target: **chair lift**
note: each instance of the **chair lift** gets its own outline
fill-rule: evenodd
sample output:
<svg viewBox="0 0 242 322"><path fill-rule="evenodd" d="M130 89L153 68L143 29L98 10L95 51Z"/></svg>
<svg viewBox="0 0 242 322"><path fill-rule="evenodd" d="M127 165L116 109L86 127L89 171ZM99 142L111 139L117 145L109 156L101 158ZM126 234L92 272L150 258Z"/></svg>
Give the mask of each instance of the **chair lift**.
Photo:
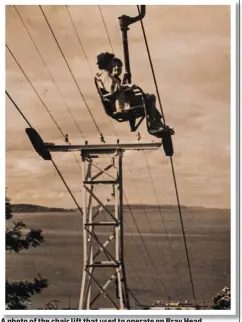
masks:
<svg viewBox="0 0 242 322"><path fill-rule="evenodd" d="M113 113L116 111L115 106L115 102L116 98L111 94L106 91L99 79L95 76L95 83L97 90L102 102L105 111L108 116L114 119L119 122L124 122L129 121L131 133L132 132L136 131L144 119L146 117L146 122L148 133L162 139L163 143L163 147L165 152L167 156L173 156L173 148L171 136L174 132L173 129L168 128L168 130L161 133L152 134L149 121L147 117L147 104L148 104L146 96L140 87L135 87L135 89L125 91L125 95L129 95L129 99L128 99L130 107L129 109L118 113ZM124 74L122 84L131 84L131 74L129 54L128 39L128 26L143 19L146 12L145 5L141 5L140 13L135 17L130 17L123 14L119 19L120 27L122 34L122 38L124 58L125 73ZM136 123L137 119L139 121Z"/></svg>
<svg viewBox="0 0 242 322"><path fill-rule="evenodd" d="M115 97L107 92L103 87L100 81L95 77L95 84L105 110L106 114L112 118L119 122L124 122L128 121L130 124L131 133L132 132L136 131L144 119L146 115L146 106L145 95L141 90L137 88L133 91L126 91L127 95L129 95L130 109L119 113L113 113L116 111L114 101L115 103ZM128 42L128 38L127 31L129 30L128 26L131 24L141 20L145 15L145 7L143 4L141 7L141 13L135 17L131 17L124 15L119 18L122 35L124 55L125 73L123 79L123 84L131 84L131 76L129 56ZM137 119L139 119L137 123L136 122Z"/></svg>
<svg viewBox="0 0 242 322"><path fill-rule="evenodd" d="M135 88L135 90L130 91L126 91L126 95L129 95L129 102L130 108L122 112L114 113L116 111L115 106L115 102L116 98L111 94L106 91L102 86L97 78L95 78L95 84L105 110L106 114L110 117L114 119L119 122L124 122L129 121L130 125L131 132L135 132L146 116L145 97L143 93L139 88ZM136 119L139 119L137 123L136 125Z"/></svg>

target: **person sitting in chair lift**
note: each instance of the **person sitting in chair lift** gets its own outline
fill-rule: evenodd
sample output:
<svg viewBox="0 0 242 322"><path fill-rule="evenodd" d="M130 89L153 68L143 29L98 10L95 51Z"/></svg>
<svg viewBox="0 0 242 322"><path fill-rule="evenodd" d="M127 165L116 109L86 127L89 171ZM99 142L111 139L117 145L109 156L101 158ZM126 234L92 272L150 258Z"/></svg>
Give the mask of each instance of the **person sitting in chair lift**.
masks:
<svg viewBox="0 0 242 322"><path fill-rule="evenodd" d="M112 98L113 103L112 107L112 111L113 115L127 111L131 108L132 102L134 95L132 95L138 87L133 84L122 84L120 76L122 73L122 68L123 64L121 60L110 53L106 52L101 54L97 56L97 63L98 67L101 72L96 75L96 79L102 89L103 96L106 97ZM162 121L162 117L156 107L156 99L155 95L151 94L144 94L146 102L145 106L146 110L147 118L149 126L149 133L154 135L171 130L168 126L164 125Z"/></svg>

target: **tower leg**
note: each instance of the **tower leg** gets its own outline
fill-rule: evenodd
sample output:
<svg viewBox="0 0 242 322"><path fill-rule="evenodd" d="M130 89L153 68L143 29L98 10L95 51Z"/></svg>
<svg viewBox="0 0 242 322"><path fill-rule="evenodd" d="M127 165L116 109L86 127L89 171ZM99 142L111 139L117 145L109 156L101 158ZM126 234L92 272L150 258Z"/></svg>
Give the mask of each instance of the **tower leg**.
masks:
<svg viewBox="0 0 242 322"><path fill-rule="evenodd" d="M82 156L83 164L83 268L79 309L105 308L130 309L127 286L124 261L123 216L122 171L122 152L119 152L112 156L112 161L110 165L101 168L94 164L98 154L93 155L87 152ZM102 200L103 196L99 196L100 192L97 188L102 185L102 193L106 188L111 187L112 195L112 205L108 206ZM98 304L99 300L108 302L108 305ZM110 232L107 239L103 242L103 236L106 236L108 230ZM100 221L101 213L104 215L105 220ZM94 208L94 200L98 206ZM99 230L105 228L105 233ZM106 281L104 284L104 277L106 277Z"/></svg>

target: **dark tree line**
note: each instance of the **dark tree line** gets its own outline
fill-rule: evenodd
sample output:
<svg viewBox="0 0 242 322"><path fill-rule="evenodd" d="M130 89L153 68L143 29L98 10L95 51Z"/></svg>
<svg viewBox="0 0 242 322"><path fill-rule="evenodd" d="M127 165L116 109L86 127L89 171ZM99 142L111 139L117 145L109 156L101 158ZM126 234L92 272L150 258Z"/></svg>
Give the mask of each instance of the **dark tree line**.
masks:
<svg viewBox="0 0 242 322"><path fill-rule="evenodd" d="M33 281L24 280L16 281L10 278L6 280L6 309L12 310L13 309L17 310L22 309L22 310L27 309L31 301L31 297L35 294L39 293L48 286L48 281L39 275L33 279ZM6 238L6 251L18 253L23 250L26 250L33 247L37 247L44 242L44 238L41 229L30 229L26 226L24 222L20 221L18 222L13 222L13 226L10 228L6 228L5 232ZM10 199L5 196L5 216L6 220L13 218L13 214Z"/></svg>

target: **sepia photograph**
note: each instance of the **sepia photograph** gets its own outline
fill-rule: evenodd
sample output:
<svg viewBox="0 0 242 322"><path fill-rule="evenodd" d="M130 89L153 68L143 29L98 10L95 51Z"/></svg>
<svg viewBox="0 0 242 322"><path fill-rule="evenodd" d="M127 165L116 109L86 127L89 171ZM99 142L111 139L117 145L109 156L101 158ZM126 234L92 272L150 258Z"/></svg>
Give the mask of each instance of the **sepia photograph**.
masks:
<svg viewBox="0 0 242 322"><path fill-rule="evenodd" d="M231 310L232 303L231 238L236 238L231 199L231 135L232 113L237 107L232 103L231 82L231 41L232 5L192 5L63 5L5 5L5 94L6 118L5 129L6 141L5 164L6 177L5 214L6 261L5 274L6 283L5 310L186 310Z"/></svg>

